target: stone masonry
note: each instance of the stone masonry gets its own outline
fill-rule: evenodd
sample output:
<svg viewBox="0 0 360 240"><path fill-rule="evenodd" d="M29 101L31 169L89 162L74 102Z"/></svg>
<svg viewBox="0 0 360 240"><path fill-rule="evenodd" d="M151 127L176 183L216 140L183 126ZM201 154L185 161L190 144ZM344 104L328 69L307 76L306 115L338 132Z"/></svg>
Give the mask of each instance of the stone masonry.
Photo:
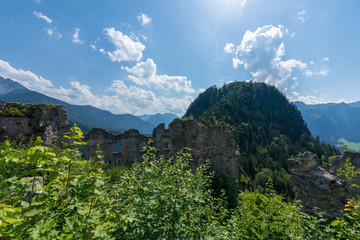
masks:
<svg viewBox="0 0 360 240"><path fill-rule="evenodd" d="M165 129L163 123L154 129L152 134L153 146L157 149L157 153L162 156L168 157L177 153L184 147L188 148L193 157L193 161L189 165L195 169L209 160L217 174L224 174L234 178L238 177L240 168L238 151L239 147L235 141L231 128L224 123L211 127L207 127L192 119L181 120L176 118L169 126L169 129ZM88 134L86 134L85 142L89 143L85 146L85 158L92 157L98 145L103 153L104 157L106 163L112 165L120 165L130 166L141 157L141 148L145 146L150 137L145 136L140 134L137 130L131 129L119 135L114 135L103 129L92 129Z"/></svg>
<svg viewBox="0 0 360 240"><path fill-rule="evenodd" d="M6 139L15 140L19 135L28 138L32 136L40 136L46 143L51 141L55 142L58 140L58 136L62 136L70 127L68 123L68 115L65 106L41 104L31 104L25 105L18 103L10 103L0 100L0 109L1 113L0 118L0 137L2 141ZM22 112L19 117L16 112Z"/></svg>

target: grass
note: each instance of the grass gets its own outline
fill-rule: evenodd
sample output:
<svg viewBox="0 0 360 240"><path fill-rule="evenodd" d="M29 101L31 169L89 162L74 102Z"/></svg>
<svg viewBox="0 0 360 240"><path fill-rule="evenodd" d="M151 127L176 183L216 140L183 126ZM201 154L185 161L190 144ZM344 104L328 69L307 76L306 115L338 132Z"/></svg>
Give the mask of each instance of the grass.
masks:
<svg viewBox="0 0 360 240"><path fill-rule="evenodd" d="M350 142L343 138L339 138L337 142L338 142L337 146L339 147L344 144L349 146L351 150L360 150L360 143L354 142Z"/></svg>

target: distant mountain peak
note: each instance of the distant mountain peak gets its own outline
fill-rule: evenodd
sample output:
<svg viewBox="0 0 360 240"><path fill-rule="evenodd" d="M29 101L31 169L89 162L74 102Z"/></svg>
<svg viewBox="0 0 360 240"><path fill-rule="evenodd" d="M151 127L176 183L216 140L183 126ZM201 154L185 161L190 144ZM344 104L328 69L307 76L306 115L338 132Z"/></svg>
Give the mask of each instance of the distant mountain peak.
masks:
<svg viewBox="0 0 360 240"><path fill-rule="evenodd" d="M3 95L11 92L17 90L28 90L28 89L19 83L8 78L6 78L6 79L0 76L0 95Z"/></svg>

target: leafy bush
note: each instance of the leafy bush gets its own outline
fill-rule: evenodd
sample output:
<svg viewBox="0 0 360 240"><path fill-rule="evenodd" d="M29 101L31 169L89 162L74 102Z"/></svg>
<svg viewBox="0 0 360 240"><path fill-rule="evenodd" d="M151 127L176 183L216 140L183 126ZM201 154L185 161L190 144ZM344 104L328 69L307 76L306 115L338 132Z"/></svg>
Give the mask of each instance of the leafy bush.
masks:
<svg viewBox="0 0 360 240"><path fill-rule="evenodd" d="M329 223L320 217L309 216L301 212L297 204L283 201L283 197L277 195L271 182L268 182L261 192L241 192L238 197L238 207L231 209L226 208L226 201L214 198L211 184L213 179L207 164L195 170L189 168L190 155L183 152L169 159L157 158L152 147L145 147L145 153L140 161L130 168L118 167L103 171L101 151L93 159L83 160L76 146L83 145L81 129L75 127L65 136L69 141L62 147L44 146L40 138L30 144L16 146L8 141L3 143L0 152L0 239L359 239L360 233L360 200L349 201L344 210L344 215ZM264 179L275 176L265 169L263 175L258 175L259 187Z"/></svg>
<svg viewBox="0 0 360 240"><path fill-rule="evenodd" d="M1 160L0 177L0 234L6 239L109 239L113 224L110 220L110 201L104 188L104 176L101 169L101 162L94 160L82 160L79 152L74 147L85 143L81 142L82 134L79 128L73 127L67 136L70 142L64 149L42 146L42 142L39 138L30 148L14 149L8 141L4 143L0 152ZM14 169L10 169L6 166L10 164ZM15 173L10 178L11 170ZM36 183L41 181L41 185Z"/></svg>

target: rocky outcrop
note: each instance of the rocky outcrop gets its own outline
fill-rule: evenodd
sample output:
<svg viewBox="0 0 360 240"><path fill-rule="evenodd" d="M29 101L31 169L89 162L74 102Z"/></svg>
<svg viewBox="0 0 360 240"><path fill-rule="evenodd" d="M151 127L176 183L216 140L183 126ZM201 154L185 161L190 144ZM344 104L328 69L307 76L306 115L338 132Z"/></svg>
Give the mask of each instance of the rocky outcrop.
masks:
<svg viewBox="0 0 360 240"><path fill-rule="evenodd" d="M346 203L350 196L344 181L322 168L317 166L314 154L310 152L306 152L298 155L296 158L289 159L289 165L291 169L291 174L290 178L294 186L294 190L296 197L296 199L301 200L303 211L309 213L313 213L314 208L318 208L321 211L327 212L326 213L325 217L332 219L338 216Z"/></svg>
<svg viewBox="0 0 360 240"><path fill-rule="evenodd" d="M338 173L339 168L340 169L344 170L346 161L348 158L351 165L352 166L356 168L354 169L360 169L360 151L350 150L344 152L340 155L330 159L329 161L330 165L330 172L335 175L339 174ZM354 197L358 195L360 196L360 188L354 187L349 187L353 184L356 184L360 186L360 175L359 175L350 180L346 179L342 176L340 178L345 181L346 181L350 194Z"/></svg>
<svg viewBox="0 0 360 240"><path fill-rule="evenodd" d="M231 128L226 123L221 123L215 126L209 128L192 119L181 120L176 118L169 126L166 130L163 123L153 130L152 140L158 154L167 157L175 154L185 147L189 148L189 152L192 154L193 160L190 164L191 168L196 168L201 165L205 164L206 160L209 160L217 174L224 174L233 178L238 178L240 166L239 162L238 147L235 141ZM88 144L85 147L85 158L93 156L98 144L103 154L106 163L112 165L122 165L131 166L141 155L141 149L149 139L149 137L142 135L136 130L132 129L116 136L102 129L93 129L86 135L85 140Z"/></svg>
<svg viewBox="0 0 360 240"><path fill-rule="evenodd" d="M70 127L68 123L68 115L65 107L59 105L37 104L31 104L25 105L18 103L9 103L0 100L0 137L2 141L7 138L14 141L18 136L22 136L26 138L33 136L40 136L46 142L54 142L58 141L58 137L63 135Z"/></svg>

